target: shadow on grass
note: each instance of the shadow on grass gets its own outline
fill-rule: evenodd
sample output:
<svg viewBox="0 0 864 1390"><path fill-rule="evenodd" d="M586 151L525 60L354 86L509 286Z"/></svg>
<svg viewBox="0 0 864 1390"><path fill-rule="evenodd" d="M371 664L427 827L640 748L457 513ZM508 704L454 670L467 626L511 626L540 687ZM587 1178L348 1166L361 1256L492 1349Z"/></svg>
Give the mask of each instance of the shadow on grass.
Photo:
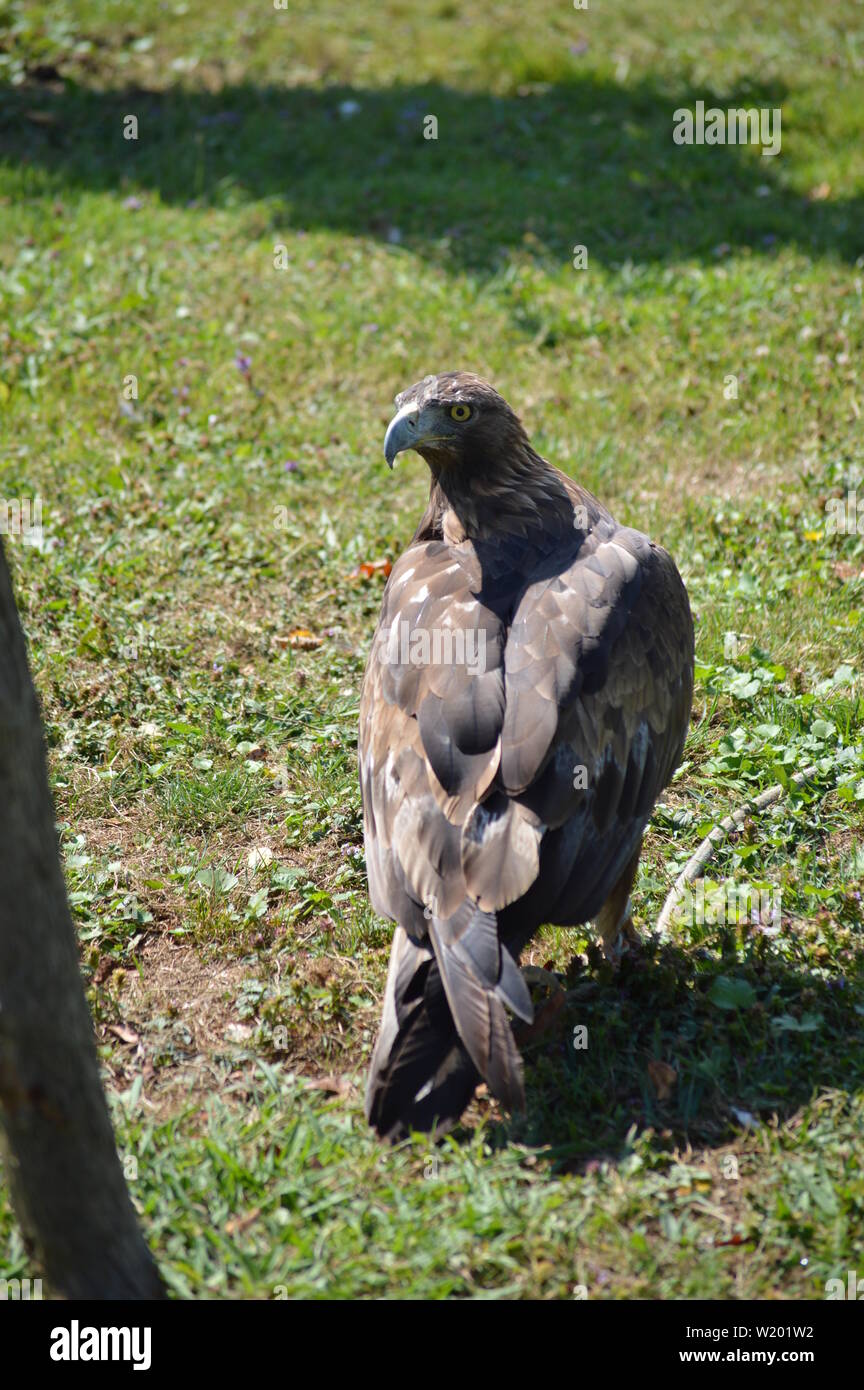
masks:
<svg viewBox="0 0 864 1390"><path fill-rule="evenodd" d="M234 86L214 94L183 89L98 91L74 85L27 83L0 93L0 158L35 170L31 191L56 194L83 189L156 194L164 204L228 207L272 199L272 235L322 228L398 242L453 268L494 271L512 248L523 245L559 264L569 264L576 244L588 246L590 257L615 266L629 260L671 264L683 258L713 258L720 243L762 252L787 244L852 262L864 252L864 198L812 202L784 185L789 156L761 157L758 150L736 146L678 146L672 141L673 112L706 96L692 89L666 91L648 82L625 86L578 77L506 97L462 92L437 84L371 90L341 86L324 89ZM786 93L743 81L734 92L712 98L717 107L780 106ZM438 140L424 139L424 116L438 118ZM122 138L127 114L138 119L138 140Z"/></svg>
<svg viewBox="0 0 864 1390"><path fill-rule="evenodd" d="M493 1146L515 1142L550 1146L552 1158L566 1169L581 1168L591 1159L621 1157L631 1129L653 1128L659 1148L726 1146L742 1126L742 1112L762 1123L791 1116L821 1090L852 1092L864 1086L864 990L853 979L826 981L778 960L759 944L746 964L713 949L691 952L646 941L613 975L608 965L582 974L576 961L567 982L567 1002L549 1033L524 1048L528 1112L493 1129ZM750 1007L726 1010L708 996L718 975L747 981L756 999ZM660 1062L674 1072L668 1095L662 1100L648 1064ZM574 1028L586 1027L585 1047L574 1046Z"/></svg>

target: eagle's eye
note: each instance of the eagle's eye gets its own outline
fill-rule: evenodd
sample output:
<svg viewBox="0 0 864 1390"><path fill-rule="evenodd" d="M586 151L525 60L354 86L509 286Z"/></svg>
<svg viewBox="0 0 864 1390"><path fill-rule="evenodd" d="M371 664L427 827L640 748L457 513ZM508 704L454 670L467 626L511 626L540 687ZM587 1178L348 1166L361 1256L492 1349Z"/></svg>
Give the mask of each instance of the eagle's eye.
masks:
<svg viewBox="0 0 864 1390"><path fill-rule="evenodd" d="M472 411L469 405L462 403L458 403L451 406L450 412L451 418L461 422L467 420L471 415Z"/></svg>

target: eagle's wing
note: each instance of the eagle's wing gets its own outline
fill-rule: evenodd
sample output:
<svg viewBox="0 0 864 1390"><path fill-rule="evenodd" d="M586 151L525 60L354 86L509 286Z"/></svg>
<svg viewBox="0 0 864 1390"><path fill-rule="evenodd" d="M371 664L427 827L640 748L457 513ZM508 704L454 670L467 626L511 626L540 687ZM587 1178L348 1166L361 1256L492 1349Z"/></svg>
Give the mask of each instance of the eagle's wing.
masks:
<svg viewBox="0 0 864 1390"><path fill-rule="evenodd" d="M542 828L539 872L532 856L512 846L511 876L531 899L508 915L507 922L523 940L528 918L573 925L595 917L639 845L654 803L680 760L690 716L693 672L693 627L686 591L670 555L638 532L625 528L597 528L588 534L575 560L559 575L529 586L514 615L505 651L505 707L499 780L503 795L500 807L505 822L514 815L508 805L532 811ZM487 911L507 906L498 888L483 875L483 855L478 853L476 869L468 875L469 891Z"/></svg>
<svg viewBox="0 0 864 1390"><path fill-rule="evenodd" d="M480 586L480 568L472 546L454 548L439 539L412 545L395 565L385 592L381 616L368 661L360 708L360 770L371 899L375 910L402 923L411 935L426 935L425 909L448 918L466 898L466 885L461 869L460 831L467 812L486 794L498 771L504 707L504 623L475 596ZM451 641L450 655L464 658L444 660L446 642Z"/></svg>
<svg viewBox="0 0 864 1390"><path fill-rule="evenodd" d="M575 924L595 915L638 845L655 798L675 767L686 731L692 686L692 625L684 587L669 556L638 533L618 527L596 501L566 480L571 501L588 507L584 532L569 523L539 548L536 536L505 535L490 545L440 539L415 542L393 569L364 683L360 723L360 766L368 872L373 907L402 926L394 941L384 1018L367 1089L367 1113L383 1134L462 1111L479 1073L511 1107L522 1100L521 1066L503 1006L530 1018L530 1001L512 956L544 920Z"/></svg>

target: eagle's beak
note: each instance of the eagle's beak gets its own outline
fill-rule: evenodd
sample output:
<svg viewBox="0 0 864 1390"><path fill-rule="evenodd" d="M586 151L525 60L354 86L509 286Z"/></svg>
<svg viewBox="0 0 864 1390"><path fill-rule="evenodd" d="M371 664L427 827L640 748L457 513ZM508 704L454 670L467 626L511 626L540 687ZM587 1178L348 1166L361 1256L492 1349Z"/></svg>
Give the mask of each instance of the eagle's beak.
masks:
<svg viewBox="0 0 864 1390"><path fill-rule="evenodd" d="M403 406L391 420L386 431L384 446L384 455L387 463L392 471L397 454L416 445L421 440L418 425L420 413L418 406L412 402Z"/></svg>

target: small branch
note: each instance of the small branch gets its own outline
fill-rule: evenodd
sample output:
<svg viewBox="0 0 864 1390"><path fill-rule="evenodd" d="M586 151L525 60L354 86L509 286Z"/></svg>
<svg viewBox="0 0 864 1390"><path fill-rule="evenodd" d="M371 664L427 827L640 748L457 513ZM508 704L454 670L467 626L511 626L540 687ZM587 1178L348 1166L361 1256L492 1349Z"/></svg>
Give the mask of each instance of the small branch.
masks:
<svg viewBox="0 0 864 1390"><path fill-rule="evenodd" d="M666 899L654 929L662 936L668 929L674 911L681 900L687 887L699 876L700 872L729 834L742 825L748 815L759 813L782 798L786 789L782 784L777 783L754 799L744 803L715 827L701 843L676 880ZM819 768L815 764L792 776L790 781L796 785L800 785L817 775Z"/></svg>

